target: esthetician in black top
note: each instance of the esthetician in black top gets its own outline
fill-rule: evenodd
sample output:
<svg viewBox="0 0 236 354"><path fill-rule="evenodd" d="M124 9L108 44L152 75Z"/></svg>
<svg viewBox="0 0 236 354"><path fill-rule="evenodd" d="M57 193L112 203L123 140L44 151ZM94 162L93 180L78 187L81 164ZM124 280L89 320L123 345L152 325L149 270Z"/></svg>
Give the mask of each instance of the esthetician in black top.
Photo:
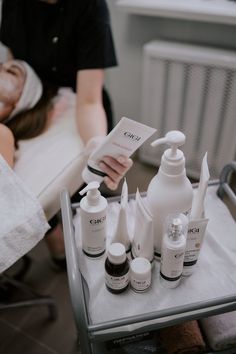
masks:
<svg viewBox="0 0 236 354"><path fill-rule="evenodd" d="M0 33L0 41L9 48L9 59L14 58L24 60L30 64L42 80L57 86L71 86L77 93L77 108L76 115L78 130L85 144L89 142L93 137L107 135L107 120L102 98L104 79L104 69L117 65L110 24L109 12L105 0L2 0L2 21ZM102 168L107 175L104 179L105 184L111 189L116 189L121 179L133 163L125 157L122 161L108 157L103 160Z"/></svg>
<svg viewBox="0 0 236 354"><path fill-rule="evenodd" d="M70 86L76 89L76 71L84 69L100 69L117 65L112 36L108 10L104 0L69 0L47 1L31 0L3 0L2 13L1 41L11 49L12 53L15 58L24 60L32 66L42 80L46 80L58 84L58 86Z"/></svg>

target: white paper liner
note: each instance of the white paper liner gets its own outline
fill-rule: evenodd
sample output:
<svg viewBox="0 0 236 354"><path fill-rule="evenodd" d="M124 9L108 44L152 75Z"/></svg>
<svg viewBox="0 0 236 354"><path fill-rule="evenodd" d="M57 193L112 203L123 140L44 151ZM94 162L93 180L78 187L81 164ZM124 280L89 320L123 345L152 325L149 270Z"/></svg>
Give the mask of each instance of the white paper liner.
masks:
<svg viewBox="0 0 236 354"><path fill-rule="evenodd" d="M104 278L104 264L106 255L98 259L92 259L87 257L83 254L80 246L79 223L79 218L77 214L74 220L76 233L75 234L78 251L80 269L89 286L89 313L92 324L102 323L119 318L145 314L150 312L167 309L178 306L182 306L199 302L212 300L231 295L236 295L236 224L226 206L216 195L217 186L212 186L208 188L205 202L206 216L209 220L205 237L196 267L195 271L190 277L182 278L180 285L174 289L167 289L162 287L159 281L159 270L160 264L156 260L152 275L152 285L148 292L142 294L136 293L130 289L123 293L118 295L111 294L105 287ZM107 243L109 243L113 232L118 210L118 203L110 203L108 210L108 232ZM128 204L127 212L128 220L128 225L132 234L134 223L134 200L130 200ZM133 330L143 324L138 324L126 326L125 330ZM162 320L154 321L161 322Z"/></svg>

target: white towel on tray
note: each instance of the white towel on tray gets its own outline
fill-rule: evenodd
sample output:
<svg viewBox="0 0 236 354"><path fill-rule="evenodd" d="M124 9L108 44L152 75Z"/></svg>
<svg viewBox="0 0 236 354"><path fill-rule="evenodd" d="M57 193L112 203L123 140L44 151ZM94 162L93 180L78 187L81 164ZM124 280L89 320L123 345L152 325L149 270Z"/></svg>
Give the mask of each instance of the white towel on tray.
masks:
<svg viewBox="0 0 236 354"><path fill-rule="evenodd" d="M37 199L26 187L23 182L9 166L0 154L0 216L1 220L0 225L0 274L9 267L30 250L42 239L49 227L42 208Z"/></svg>
<svg viewBox="0 0 236 354"><path fill-rule="evenodd" d="M203 330L205 334L212 349L216 351L225 350L235 345L236 347L236 311L226 313L209 317L200 321Z"/></svg>
<svg viewBox="0 0 236 354"><path fill-rule="evenodd" d="M222 201L218 198L216 193L218 186L214 185L207 188L206 203L206 216L209 220L207 231L196 267L195 271L191 277L183 277L179 286L174 289L167 289L161 286L159 280L159 274L160 262L155 261L152 273L152 285L147 293L143 294L139 294L129 289L118 296L107 291L104 280L104 265L106 254L98 259L92 259L84 255L81 249L81 242L79 213L74 217L75 233L75 238L78 249L78 258L80 269L87 283L89 290L89 296L86 297L90 319L93 324L102 323L135 315L142 315L158 311L175 310L176 307L190 306L193 304L202 304L203 308L190 311L189 314L193 315L200 314L205 311L210 301L221 300L223 297L234 296L236 289L236 274L234 270L236 266L236 259L235 255L236 247L236 224L227 208ZM117 220L117 213L119 209L119 202L114 202L109 204L107 219L107 225L108 229L107 238L107 246L111 241ZM182 314L165 317L158 317L154 320L145 322L140 322L122 327L117 328L117 332L126 331L131 331L138 328L145 328L145 326L155 323L160 323L172 320L182 316ZM134 220L135 200L133 199L128 202L127 213L129 221L128 226L131 236L133 234L134 224ZM114 328L105 331L115 332Z"/></svg>

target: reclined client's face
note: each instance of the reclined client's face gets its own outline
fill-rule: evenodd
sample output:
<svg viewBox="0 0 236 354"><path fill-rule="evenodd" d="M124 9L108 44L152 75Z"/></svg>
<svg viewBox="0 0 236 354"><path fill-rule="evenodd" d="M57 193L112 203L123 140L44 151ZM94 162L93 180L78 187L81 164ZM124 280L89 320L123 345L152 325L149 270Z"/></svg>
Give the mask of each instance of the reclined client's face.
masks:
<svg viewBox="0 0 236 354"><path fill-rule="evenodd" d="M24 85L26 75L24 67L16 63L12 60L0 65L0 121L4 120L10 115L19 99L21 95Z"/></svg>

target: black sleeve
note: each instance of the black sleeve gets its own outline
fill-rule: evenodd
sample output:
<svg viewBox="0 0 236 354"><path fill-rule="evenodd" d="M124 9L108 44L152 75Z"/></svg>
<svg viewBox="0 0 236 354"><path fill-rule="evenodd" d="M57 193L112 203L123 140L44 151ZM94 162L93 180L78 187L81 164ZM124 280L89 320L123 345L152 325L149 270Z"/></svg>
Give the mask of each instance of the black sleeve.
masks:
<svg viewBox="0 0 236 354"><path fill-rule="evenodd" d="M2 16L1 20L0 35L0 40L4 45L12 50L13 54L15 53L15 50L21 49L22 46L21 41L21 37L23 29L22 19L18 15L18 11L22 7L19 0L2 0L2 10L1 14Z"/></svg>
<svg viewBox="0 0 236 354"><path fill-rule="evenodd" d="M117 65L115 50L113 41L108 8L105 0L94 0L92 1L88 1L83 13L83 17L80 17L80 22L77 28L78 32L77 61L77 70L86 69L106 68Z"/></svg>
<svg viewBox="0 0 236 354"><path fill-rule="evenodd" d="M12 19L14 12L14 1L8 0L2 0L2 9L1 13L2 17L1 19L0 36L0 40L5 46L10 47L11 45L12 33L11 29L12 23Z"/></svg>

